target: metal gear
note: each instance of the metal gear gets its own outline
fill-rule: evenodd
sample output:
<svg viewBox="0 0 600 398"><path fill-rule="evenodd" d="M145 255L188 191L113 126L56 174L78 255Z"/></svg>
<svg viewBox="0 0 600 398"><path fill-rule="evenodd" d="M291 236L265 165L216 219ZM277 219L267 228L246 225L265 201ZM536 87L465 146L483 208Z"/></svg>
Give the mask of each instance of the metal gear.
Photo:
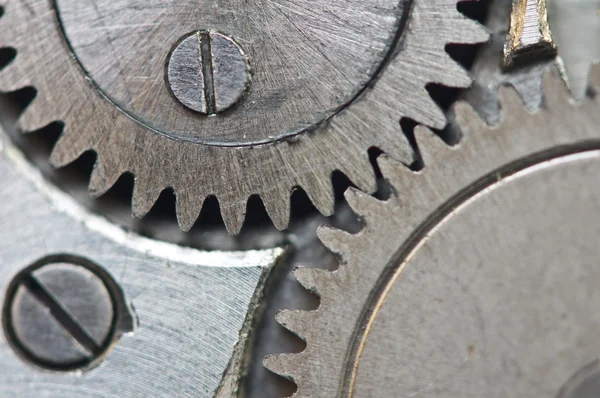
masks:
<svg viewBox="0 0 600 398"><path fill-rule="evenodd" d="M463 98L473 106L481 117L490 125L498 123L500 116L497 92L501 85L512 85L520 95L529 110L534 111L540 109L542 102L542 79L545 72L557 63L560 67L562 75L569 86L574 99L581 100L585 95L589 70L592 65L600 60L600 45L598 41L600 36L600 20L597 11L600 6L597 0L547 0L548 16L553 39L558 48L558 56L551 59L540 59L511 70L505 70L502 65L503 48L507 39L512 0L492 0L488 12L488 17L485 24L492 34L490 42L483 46L470 72L475 84L465 92Z"/></svg>
<svg viewBox="0 0 600 398"><path fill-rule="evenodd" d="M321 299L317 311L281 311L277 322L307 342L305 351L268 357L263 364L269 369L297 383L296 397L378 397L387 396L468 397L543 396L580 397L579 391L597 383L596 360L600 348L597 337L599 296L598 291L597 240L600 230L595 218L600 200L597 178L600 167L600 104L595 97L573 105L562 82L556 74L544 79L544 107L537 114L528 113L513 88L500 88L502 119L497 127L489 127L466 102L457 102L455 110L464 137L457 147L447 147L425 127L418 127L416 133L425 166L417 173L385 156L378 163L394 191L385 202L353 189L345 194L350 205L363 219L364 227L357 235L324 226L318 232L321 241L341 258L336 272L300 267L294 274L298 281ZM600 86L600 69L592 70L593 87Z"/></svg>
<svg viewBox="0 0 600 398"><path fill-rule="evenodd" d="M383 0L374 5L363 1L292 2L288 1L235 2L214 7L212 2L149 1L140 9L135 1L22 0L5 4L0 48L16 48L17 56L0 74L0 91L9 92L28 86L36 87L37 96L20 117L19 128L26 133L59 120L64 130L52 153L51 164L61 168L89 150L97 152L97 161L90 179L90 193L100 196L109 189L124 172L136 176L132 204L134 216L147 214L164 188L172 188L176 196L176 209L180 228L188 231L196 220L206 197L217 196L228 232L238 234L245 218L247 198L259 194L274 225L281 230L288 225L291 192L300 186L322 214L331 215L335 204L330 174L338 169L357 186L370 193L376 189L376 179L366 151L375 146L398 160L410 160L413 151L399 128L400 118L407 117L435 128L444 128L447 119L424 87L431 83L464 88L471 83L465 71L444 52L448 43L470 44L486 41L487 31L457 11L457 0Z"/></svg>

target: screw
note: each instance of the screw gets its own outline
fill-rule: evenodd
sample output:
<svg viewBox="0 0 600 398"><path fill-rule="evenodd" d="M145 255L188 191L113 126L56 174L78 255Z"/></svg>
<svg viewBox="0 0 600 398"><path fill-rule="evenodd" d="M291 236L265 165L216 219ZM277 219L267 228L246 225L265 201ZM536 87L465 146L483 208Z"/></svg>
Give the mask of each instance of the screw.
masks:
<svg viewBox="0 0 600 398"><path fill-rule="evenodd" d="M112 278L98 266L83 259L69 258L47 258L33 265L18 274L9 286L4 307L3 321L7 338L12 345L22 357L37 366L54 370L70 370L86 367L96 363L112 347L112 343L124 333L133 331L133 319L128 311L124 311L125 307L122 293Z"/></svg>
<svg viewBox="0 0 600 398"><path fill-rule="evenodd" d="M178 100L188 108L206 115L214 115L228 109L240 100L250 83L250 77L248 61L241 47L230 38L222 34L211 30L195 32L183 38L171 53L167 69L167 79L171 91Z"/></svg>

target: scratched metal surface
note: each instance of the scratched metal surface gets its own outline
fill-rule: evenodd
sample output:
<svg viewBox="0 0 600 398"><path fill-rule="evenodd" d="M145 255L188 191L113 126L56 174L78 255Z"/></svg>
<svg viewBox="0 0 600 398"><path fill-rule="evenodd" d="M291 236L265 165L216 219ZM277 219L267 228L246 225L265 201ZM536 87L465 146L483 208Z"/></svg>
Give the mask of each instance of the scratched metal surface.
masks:
<svg viewBox="0 0 600 398"><path fill-rule="evenodd" d="M106 269L119 283L129 304L134 308L137 324L134 332L122 338L99 367L83 374L77 373L64 374L38 370L18 358L5 339L0 339L0 394L4 397L22 397L26 396L55 397L108 396L121 397L177 396L212 396L222 381L240 337L247 332L247 312L253 313L255 294L261 291L262 279L281 253L281 249L241 252L204 252L149 240L124 231L97 216L91 215L70 198L47 183L2 136L0 143L0 272L0 289L2 293L14 275L37 260L50 254L72 254L85 257ZM244 350L244 339L238 349Z"/></svg>
<svg viewBox="0 0 600 398"><path fill-rule="evenodd" d="M31 85L37 89L37 96L20 118L20 129L30 132L56 120L64 123L64 131L50 159L55 166L66 166L88 149L99 153L90 181L91 192L98 196L110 189L123 173L136 175L132 205L134 214L141 216L149 211L163 190L171 187L177 196L177 217L183 230L193 227L206 197L217 196L225 224L231 233L238 234L246 216L247 200L254 195L260 196L273 223L279 230L289 226L291 192L301 186L320 213L331 215L336 204L330 176L337 169L363 190L373 192L376 188L375 172L369 161L369 148L378 147L401 161L411 160L412 151L398 123L405 117L442 129L447 122L444 113L425 88L430 82L461 88L471 84L465 70L444 51L448 43L474 44L488 39L487 32L457 10L457 0L378 0L375 4L358 0L311 2L271 1L194 2L150 1L141 6L137 1L56 1L56 8L48 0L26 0L7 3L0 24L0 47L15 47L18 56L0 73L0 91L10 91ZM186 109L170 95L164 79L164 65L169 52L179 38L205 26L226 31L246 50L254 70L247 98L233 110L205 119ZM128 101L132 103L131 112L141 114L142 123L123 109ZM272 142L292 132L299 133L286 141ZM194 133L211 142L201 144ZM131 76L128 82L117 71ZM377 134L364 133L366 126ZM328 123L318 123L329 116Z"/></svg>

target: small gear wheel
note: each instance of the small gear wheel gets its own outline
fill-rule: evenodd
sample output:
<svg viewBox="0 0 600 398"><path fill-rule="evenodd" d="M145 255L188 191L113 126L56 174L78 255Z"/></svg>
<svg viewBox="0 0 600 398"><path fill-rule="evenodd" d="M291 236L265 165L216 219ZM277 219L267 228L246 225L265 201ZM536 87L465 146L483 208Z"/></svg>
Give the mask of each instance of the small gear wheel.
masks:
<svg viewBox="0 0 600 398"><path fill-rule="evenodd" d="M331 173L339 169L358 187L372 193L377 185L367 151L374 146L398 160L411 160L412 151L399 126L400 118L407 117L435 128L444 128L447 119L425 89L426 84L437 83L453 87L467 87L471 82L465 71L444 51L448 43L472 44L488 40L487 31L457 11L457 0L305 1L233 1L214 5L208 1L25 0L7 3L1 23L0 48L16 48L17 56L0 74L0 91L9 92L29 85L36 88L37 96L20 117L19 128L26 133L60 120L64 129L50 157L56 167L67 165L89 150L97 152L97 160L90 179L90 193L101 196L126 172L135 176L132 204L134 216L147 214L164 188L174 189L179 226L186 231L195 223L206 197L217 197L228 232L238 234L245 218L247 199L254 194L260 196L276 228L285 229L289 220L291 191L301 187L321 213L331 215L334 205Z"/></svg>
<svg viewBox="0 0 600 398"><path fill-rule="evenodd" d="M322 242L341 258L336 272L306 268L297 269L294 274L303 286L320 297L320 307L313 311L281 311L277 321L307 342L305 351L268 357L264 366L298 384L297 397L442 397L447 398L508 397L571 397L592 377L600 381L597 365L600 294L598 256L600 186L597 182L600 171L600 105L595 97L574 105L557 74L544 77L544 108L535 114L528 113L513 88L500 88L501 122L491 128L465 103L456 103L457 120L464 135L458 146L449 148L423 126L415 131L425 166L417 173L385 156L378 163L394 191L385 202L353 189L346 193L349 204L364 219L364 227L357 235L323 226L318 233ZM600 84L600 69L592 70L594 88Z"/></svg>

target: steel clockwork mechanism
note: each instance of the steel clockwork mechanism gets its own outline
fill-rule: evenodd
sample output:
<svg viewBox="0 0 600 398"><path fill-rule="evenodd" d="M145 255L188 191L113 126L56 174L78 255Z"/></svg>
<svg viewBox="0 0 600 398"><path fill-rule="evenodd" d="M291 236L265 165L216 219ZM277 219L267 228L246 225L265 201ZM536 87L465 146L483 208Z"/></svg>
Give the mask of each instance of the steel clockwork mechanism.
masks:
<svg viewBox="0 0 600 398"><path fill-rule="evenodd" d="M161 229L168 221L118 226L92 212L46 180L52 174L43 169L9 123L0 120L0 224L7 226L0 242L0 291L3 295L0 383L9 396L60 395L259 397L282 396L256 375L268 369L298 385L294 397L433 397L448 398L503 397L596 398L600 381L598 225L600 154L600 69L588 69L597 58L598 0L493 0L472 9L489 12L485 30L460 0L260 0L256 1L162 0L7 0L0 11L0 97L20 98L17 91L27 87L37 94L18 118L18 132L41 134L60 127L49 161L58 168L75 163L86 152L96 153L88 191L97 196L108 193L124 173L134 175L132 210L140 218L150 211L164 190L173 190L179 227ZM305 341L301 350L264 357L263 351L282 353L273 315L278 308L300 308L302 299L313 304L313 310L282 310L275 318L279 324ZM195 224L207 198L216 197L227 229L214 234L210 226L185 233ZM259 196L277 232L268 222L238 237L252 196ZM311 214L288 228L293 191L302 189L321 214ZM331 175L340 171L354 185L337 204ZM447 46L485 43L481 50L455 62ZM436 103L438 85L468 89L448 91L442 108ZM285 273L299 263L327 268L299 268L293 273L303 289ZM330 220L337 227L315 227L339 208Z"/></svg>
<svg viewBox="0 0 600 398"><path fill-rule="evenodd" d="M466 72L445 53L447 43L475 43L487 40L488 35L478 24L459 13L456 0L383 0L374 5L363 1L294 2L290 1L231 2L214 7L213 2L149 1L142 5L135 1L26 0L5 4L0 47L15 47L17 56L0 74L0 91L10 91L33 85L38 94L20 118L20 130L31 131L58 120L64 130L51 156L52 164L63 167L90 149L98 154L90 181L91 194L104 194L124 172L134 174L133 214L141 216L149 211L164 188L174 189L179 225L186 231L193 225L207 196L217 196L228 231L238 234L245 217L247 198L259 194L275 226L283 230L288 224L291 192L300 186L323 215L332 214L334 201L330 174L339 169L364 191L375 191L375 177L367 152L375 146L398 160L409 160L412 151L398 124L403 116L442 129L447 121L424 87L432 82L460 88L471 84Z"/></svg>
<svg viewBox="0 0 600 398"><path fill-rule="evenodd" d="M361 396L494 397L516 396L585 397L598 384L597 357L600 347L597 335L598 317L598 224L595 219L600 201L596 180L600 169L598 146L598 101L589 98L579 105L572 105L561 81L555 76L546 76L544 107L539 113L529 115L512 89L501 89L502 120L496 128L489 128L465 102L456 105L456 116L465 136L459 145L451 149L424 127L416 132L425 167L417 173L386 157L379 164L395 191L384 202L354 190L345 195L353 208L364 220L364 227L357 235L326 227L318 231L322 241L340 257L339 269L333 272L305 267L294 272L301 284L320 297L320 307L314 311L282 311L277 321L307 342L304 352L267 357L265 366L297 383L297 397ZM594 86L599 87L598 68L594 72Z"/></svg>

